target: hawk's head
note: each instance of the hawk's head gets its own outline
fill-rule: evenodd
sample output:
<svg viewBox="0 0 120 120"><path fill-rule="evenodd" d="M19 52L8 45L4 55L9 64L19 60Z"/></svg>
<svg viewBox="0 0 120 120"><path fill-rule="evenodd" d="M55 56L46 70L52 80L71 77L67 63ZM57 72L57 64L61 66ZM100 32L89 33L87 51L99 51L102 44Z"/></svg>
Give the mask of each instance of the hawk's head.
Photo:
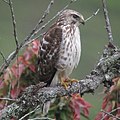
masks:
<svg viewBox="0 0 120 120"><path fill-rule="evenodd" d="M59 16L59 20L61 20L67 23L68 24L76 24L74 25L79 26L79 24L82 24L80 23L85 24L85 22L84 17L78 12L73 10L67 9L63 11Z"/></svg>

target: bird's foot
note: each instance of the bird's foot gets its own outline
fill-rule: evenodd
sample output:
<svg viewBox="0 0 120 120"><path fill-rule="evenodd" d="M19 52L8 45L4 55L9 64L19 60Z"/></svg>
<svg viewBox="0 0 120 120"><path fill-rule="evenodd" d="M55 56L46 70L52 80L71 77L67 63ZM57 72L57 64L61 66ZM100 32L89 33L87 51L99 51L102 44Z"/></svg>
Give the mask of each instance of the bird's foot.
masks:
<svg viewBox="0 0 120 120"><path fill-rule="evenodd" d="M61 85L65 87L65 89L69 89L67 88L74 82L78 82L80 81L76 79L72 79L69 78L65 79L61 79Z"/></svg>
<svg viewBox="0 0 120 120"><path fill-rule="evenodd" d="M67 89L69 85L69 81L66 79L61 79L61 81L60 82L62 86L66 89Z"/></svg>

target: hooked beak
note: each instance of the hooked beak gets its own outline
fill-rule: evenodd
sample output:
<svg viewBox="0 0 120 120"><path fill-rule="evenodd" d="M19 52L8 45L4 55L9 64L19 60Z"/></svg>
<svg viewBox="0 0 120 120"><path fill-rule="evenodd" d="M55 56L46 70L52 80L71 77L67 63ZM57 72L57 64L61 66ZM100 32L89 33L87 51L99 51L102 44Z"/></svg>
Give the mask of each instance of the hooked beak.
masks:
<svg viewBox="0 0 120 120"><path fill-rule="evenodd" d="M84 20L83 16L81 16L80 21L81 24L85 25L85 18Z"/></svg>
<svg viewBox="0 0 120 120"><path fill-rule="evenodd" d="M84 25L85 25L85 21L80 22Z"/></svg>
<svg viewBox="0 0 120 120"><path fill-rule="evenodd" d="M81 19L80 23L84 25L85 25L85 20L83 19Z"/></svg>

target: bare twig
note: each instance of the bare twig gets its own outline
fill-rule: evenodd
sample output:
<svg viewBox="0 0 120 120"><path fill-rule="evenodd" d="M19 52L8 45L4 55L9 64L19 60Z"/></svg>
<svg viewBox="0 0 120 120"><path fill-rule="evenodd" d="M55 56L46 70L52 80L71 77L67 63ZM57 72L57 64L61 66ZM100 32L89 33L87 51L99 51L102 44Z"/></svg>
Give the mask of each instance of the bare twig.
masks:
<svg viewBox="0 0 120 120"><path fill-rule="evenodd" d="M7 61L3 53L1 52L3 51L0 51L0 55L1 55L5 63L7 64Z"/></svg>
<svg viewBox="0 0 120 120"><path fill-rule="evenodd" d="M33 37L37 34L36 30L39 28L39 30L37 31L39 31L45 28L46 24L47 25L54 19L65 9L72 3L78 0L71 0L70 3L69 3L59 12L49 21L41 27L40 28L37 26L39 26L41 22L40 23L41 20L43 21L45 17L44 16L45 16L48 14L49 13L46 13L47 12L49 12L50 7L53 3L53 2L53 0L51 0L52 2L50 2L50 4L48 6L46 12L44 14L46 14L46 15L43 15L43 17L42 19L41 18L36 26L38 27L35 27L32 31L24 40L19 46L17 50L13 51L8 57L6 60L7 60L7 64L4 62L0 67L0 77L4 72L5 70L10 64L17 55L19 51L22 47L26 45L27 42L28 44L31 39L33 40L32 37Z"/></svg>
<svg viewBox="0 0 120 120"><path fill-rule="evenodd" d="M6 98L0 98L0 100L4 100L11 101L18 101L16 99Z"/></svg>
<svg viewBox="0 0 120 120"><path fill-rule="evenodd" d="M22 47L22 48L26 46L35 40L36 40L41 37L44 37L42 36L46 33L45 32L40 34L39 35L25 43Z"/></svg>
<svg viewBox="0 0 120 120"><path fill-rule="evenodd" d="M39 109L39 104L35 109L26 114L19 119L20 120L22 120L26 117L33 113Z"/></svg>
<svg viewBox="0 0 120 120"><path fill-rule="evenodd" d="M16 49L18 49L19 45L18 38L17 37L17 33L16 22L14 12L12 1L13 0L9 0L9 5L11 13L13 26L14 31L13 31L16 45Z"/></svg>
<svg viewBox="0 0 120 120"><path fill-rule="evenodd" d="M105 115L107 114L108 115L118 120L120 120L120 118L114 115L109 112L107 112L103 110L100 111L106 114ZM102 120L104 120L105 117L101 119Z"/></svg>
<svg viewBox="0 0 120 120"><path fill-rule="evenodd" d="M6 0L1 0L4 2L8 4L9 6L9 2Z"/></svg>
<svg viewBox="0 0 120 120"><path fill-rule="evenodd" d="M84 21L86 22L92 18L93 17L97 15L100 9L97 9L97 11L93 13L90 17L89 17Z"/></svg>
<svg viewBox="0 0 120 120"><path fill-rule="evenodd" d="M116 111L119 110L120 110L120 107L119 107L115 109L114 109L109 112L111 114ZM102 118L101 120L105 120L103 119L109 114L105 114ZM102 113L102 110L101 111Z"/></svg>
<svg viewBox="0 0 120 120"><path fill-rule="evenodd" d="M56 120L51 118L45 117L41 117L39 118L27 119L30 120Z"/></svg>
<svg viewBox="0 0 120 120"><path fill-rule="evenodd" d="M109 42L112 43L113 42L113 38L112 33L110 22L108 15L108 12L106 4L106 0L102 0L103 8L104 16L106 24L106 28L108 35Z"/></svg>

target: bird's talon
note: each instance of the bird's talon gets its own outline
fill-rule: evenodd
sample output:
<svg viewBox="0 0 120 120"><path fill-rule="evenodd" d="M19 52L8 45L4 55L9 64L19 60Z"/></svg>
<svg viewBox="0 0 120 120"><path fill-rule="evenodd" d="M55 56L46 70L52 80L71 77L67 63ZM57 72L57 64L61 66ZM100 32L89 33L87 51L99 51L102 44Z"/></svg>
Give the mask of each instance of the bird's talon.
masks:
<svg viewBox="0 0 120 120"><path fill-rule="evenodd" d="M65 89L68 89L69 84L70 85L74 82L79 82L79 80L75 79L71 79L67 78L69 79L62 79L61 81L61 85L65 87Z"/></svg>
<svg viewBox="0 0 120 120"><path fill-rule="evenodd" d="M68 89L69 84L70 84L68 79L61 79L61 85L64 86L65 89Z"/></svg>

